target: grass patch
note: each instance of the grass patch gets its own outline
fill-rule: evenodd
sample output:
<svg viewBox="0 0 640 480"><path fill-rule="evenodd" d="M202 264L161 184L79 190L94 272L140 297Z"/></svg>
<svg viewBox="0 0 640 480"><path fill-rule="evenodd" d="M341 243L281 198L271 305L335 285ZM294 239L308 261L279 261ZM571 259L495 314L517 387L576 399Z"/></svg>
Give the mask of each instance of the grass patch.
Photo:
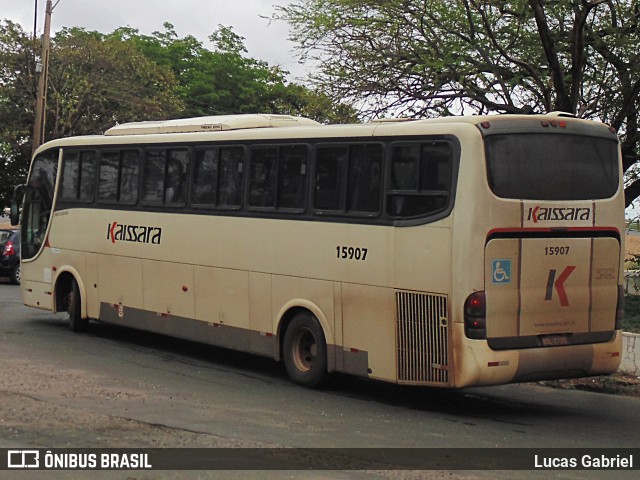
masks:
<svg viewBox="0 0 640 480"><path fill-rule="evenodd" d="M623 330L629 332L640 333L640 296L634 295L625 295L625 301L623 325Z"/></svg>
<svg viewBox="0 0 640 480"><path fill-rule="evenodd" d="M640 225L637 220L635 221L629 222L627 223L625 228L628 230L640 231Z"/></svg>

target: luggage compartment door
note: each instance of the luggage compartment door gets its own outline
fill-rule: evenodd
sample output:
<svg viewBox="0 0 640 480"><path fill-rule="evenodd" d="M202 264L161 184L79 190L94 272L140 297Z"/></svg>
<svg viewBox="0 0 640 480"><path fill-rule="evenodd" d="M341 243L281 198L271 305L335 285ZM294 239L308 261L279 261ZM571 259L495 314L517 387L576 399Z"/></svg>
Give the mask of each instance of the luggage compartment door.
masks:
<svg viewBox="0 0 640 480"><path fill-rule="evenodd" d="M487 337L494 348L522 348L540 346L555 346L596 341L591 332L612 332L615 328L615 323L618 294L618 279L620 244L615 237L596 237L530 238L494 238L487 243L485 251L485 282L487 305Z"/></svg>

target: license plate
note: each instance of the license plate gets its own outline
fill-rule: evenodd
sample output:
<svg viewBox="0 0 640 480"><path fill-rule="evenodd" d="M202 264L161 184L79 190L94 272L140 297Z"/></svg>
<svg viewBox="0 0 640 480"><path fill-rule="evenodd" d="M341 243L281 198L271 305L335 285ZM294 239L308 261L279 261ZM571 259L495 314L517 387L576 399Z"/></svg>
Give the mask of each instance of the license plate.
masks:
<svg viewBox="0 0 640 480"><path fill-rule="evenodd" d="M542 346L548 347L568 345L569 343L568 337L565 335L551 335L547 336L542 336Z"/></svg>

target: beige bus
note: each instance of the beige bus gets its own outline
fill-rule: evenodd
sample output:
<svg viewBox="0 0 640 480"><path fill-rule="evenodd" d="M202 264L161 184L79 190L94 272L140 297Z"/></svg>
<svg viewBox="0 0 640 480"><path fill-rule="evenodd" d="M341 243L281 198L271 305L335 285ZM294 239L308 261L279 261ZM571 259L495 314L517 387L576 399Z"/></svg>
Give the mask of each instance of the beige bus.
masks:
<svg viewBox="0 0 640 480"><path fill-rule="evenodd" d="M294 383L316 387L333 371L402 384L459 387L610 373L617 369L621 353L623 192L620 150L616 135L608 126L559 114L522 116L479 116L327 126L304 118L275 115L243 115L122 124L100 135L54 140L37 149L26 185L16 189L22 201L22 292L25 304L55 312L68 311L71 330L84 330L92 319L281 359Z"/></svg>

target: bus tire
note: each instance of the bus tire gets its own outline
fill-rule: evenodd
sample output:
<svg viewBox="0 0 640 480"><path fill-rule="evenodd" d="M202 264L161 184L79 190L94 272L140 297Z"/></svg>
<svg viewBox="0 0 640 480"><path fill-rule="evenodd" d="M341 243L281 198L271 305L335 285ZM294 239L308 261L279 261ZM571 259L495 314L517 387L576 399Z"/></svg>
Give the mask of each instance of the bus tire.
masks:
<svg viewBox="0 0 640 480"><path fill-rule="evenodd" d="M87 330L89 322L88 318L82 318L81 313L81 297L78 284L76 280L72 278L71 283L71 287L68 295L68 306L67 310L69 315L69 329L74 332L83 332Z"/></svg>
<svg viewBox="0 0 640 480"><path fill-rule="evenodd" d="M318 387L322 385L327 375L327 351L326 342L322 328L314 316L309 312L302 312L295 315L286 329L283 342L283 359L286 371L289 377L294 383L307 387Z"/></svg>

